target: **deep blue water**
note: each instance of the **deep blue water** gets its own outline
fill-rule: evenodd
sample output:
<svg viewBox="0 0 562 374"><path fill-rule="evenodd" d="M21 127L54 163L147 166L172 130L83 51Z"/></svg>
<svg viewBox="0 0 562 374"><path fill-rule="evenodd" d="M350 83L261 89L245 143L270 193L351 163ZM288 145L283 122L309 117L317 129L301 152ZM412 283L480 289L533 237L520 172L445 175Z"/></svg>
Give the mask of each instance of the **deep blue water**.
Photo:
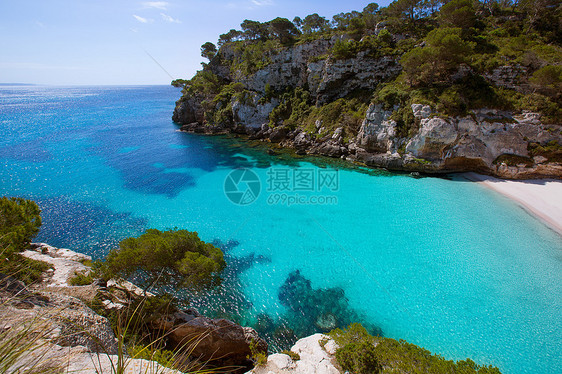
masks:
<svg viewBox="0 0 562 374"><path fill-rule="evenodd" d="M457 179L417 178L348 168L284 156L268 156L261 146L223 137L206 137L178 132L170 117L180 92L172 87L0 87L0 194L36 199L43 211L43 228L36 240L102 257L122 239L142 233L146 228L184 228L198 232L203 239L223 246L229 262L223 287L211 296L199 295L192 301L202 312L227 316L254 327L278 344L321 327L358 321L388 337L405 339L451 359L474 358L477 362L498 365L504 373L550 373L562 371L562 239L512 202L476 184ZM247 168L255 173L261 182L260 196L251 205L234 205L224 193L225 180L234 169ZM285 197L321 200L322 204L282 204ZM319 186L321 174L338 179L336 185Z"/></svg>

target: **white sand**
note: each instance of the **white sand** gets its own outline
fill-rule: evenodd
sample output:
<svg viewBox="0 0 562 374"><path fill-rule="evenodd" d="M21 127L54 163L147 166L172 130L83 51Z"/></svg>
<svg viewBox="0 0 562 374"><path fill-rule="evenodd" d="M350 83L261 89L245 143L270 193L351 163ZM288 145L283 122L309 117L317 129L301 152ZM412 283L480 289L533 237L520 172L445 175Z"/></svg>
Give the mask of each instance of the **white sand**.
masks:
<svg viewBox="0 0 562 374"><path fill-rule="evenodd" d="M514 200L528 211L543 221L562 236L562 181L550 179L536 180L504 180L478 174L474 173L466 173L462 175L469 180L478 182Z"/></svg>

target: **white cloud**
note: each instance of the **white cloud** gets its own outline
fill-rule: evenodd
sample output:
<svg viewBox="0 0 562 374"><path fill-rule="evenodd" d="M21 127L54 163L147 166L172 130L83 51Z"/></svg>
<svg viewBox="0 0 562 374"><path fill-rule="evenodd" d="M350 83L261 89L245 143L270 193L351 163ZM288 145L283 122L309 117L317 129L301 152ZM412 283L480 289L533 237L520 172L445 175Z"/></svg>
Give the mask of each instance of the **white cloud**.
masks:
<svg viewBox="0 0 562 374"><path fill-rule="evenodd" d="M146 8L153 8L163 10L167 10L167 8L169 5L169 3L168 2L160 1L154 1L150 2L143 2L142 5Z"/></svg>
<svg viewBox="0 0 562 374"><path fill-rule="evenodd" d="M160 13L161 16L164 21L171 23L180 23L182 22L178 19L176 19L164 13Z"/></svg>
<svg viewBox="0 0 562 374"><path fill-rule="evenodd" d="M151 23L154 21L151 19L149 19L141 17L137 15L133 15L134 18L141 23Z"/></svg>
<svg viewBox="0 0 562 374"><path fill-rule="evenodd" d="M229 2L224 5L228 9L244 9L253 10L266 6L271 6L275 5L274 1L272 0L245 0L247 1Z"/></svg>
<svg viewBox="0 0 562 374"><path fill-rule="evenodd" d="M259 7L264 6L274 5L273 4L273 0L251 0L251 1L254 5Z"/></svg>

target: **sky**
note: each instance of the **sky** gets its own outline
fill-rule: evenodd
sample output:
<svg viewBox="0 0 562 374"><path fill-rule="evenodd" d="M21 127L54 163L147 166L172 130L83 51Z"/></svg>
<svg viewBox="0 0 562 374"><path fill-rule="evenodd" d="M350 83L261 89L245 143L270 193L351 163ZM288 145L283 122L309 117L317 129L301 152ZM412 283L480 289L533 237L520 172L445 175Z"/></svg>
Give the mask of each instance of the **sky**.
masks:
<svg viewBox="0 0 562 374"><path fill-rule="evenodd" d="M0 83L23 83L53 85L146 85L169 84L173 78L190 78L201 66L200 46L207 41L217 42L219 35L233 28L240 29L240 24L245 18L265 22L277 17L284 17L291 20L296 16L303 18L308 14L317 13L329 19L335 14L355 10L361 11L371 1L347 0L314 0L310 1L286 0L211 0L207 1L187 0L153 1L113 0L0 0ZM376 2L381 6L388 6L389 0Z"/></svg>

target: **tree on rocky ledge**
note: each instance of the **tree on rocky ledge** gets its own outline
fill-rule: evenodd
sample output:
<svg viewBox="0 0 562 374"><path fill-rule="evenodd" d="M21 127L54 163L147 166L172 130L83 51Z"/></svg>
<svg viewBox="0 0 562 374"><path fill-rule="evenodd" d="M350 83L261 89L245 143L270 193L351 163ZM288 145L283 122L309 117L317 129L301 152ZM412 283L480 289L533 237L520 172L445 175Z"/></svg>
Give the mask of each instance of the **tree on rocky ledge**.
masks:
<svg viewBox="0 0 562 374"><path fill-rule="evenodd" d="M198 288L211 285L218 281L218 273L223 270L226 264L221 250L213 245L200 240L197 233L184 230L161 231L154 229L150 229L138 238L128 238L120 242L119 248L110 251L104 262L98 262L96 265L103 278L121 277L127 279L132 279L146 289L152 286L159 287L165 286Z"/></svg>
<svg viewBox="0 0 562 374"><path fill-rule="evenodd" d="M210 42L205 42L201 47L201 56L210 60L215 56L217 52L217 48L214 44Z"/></svg>

